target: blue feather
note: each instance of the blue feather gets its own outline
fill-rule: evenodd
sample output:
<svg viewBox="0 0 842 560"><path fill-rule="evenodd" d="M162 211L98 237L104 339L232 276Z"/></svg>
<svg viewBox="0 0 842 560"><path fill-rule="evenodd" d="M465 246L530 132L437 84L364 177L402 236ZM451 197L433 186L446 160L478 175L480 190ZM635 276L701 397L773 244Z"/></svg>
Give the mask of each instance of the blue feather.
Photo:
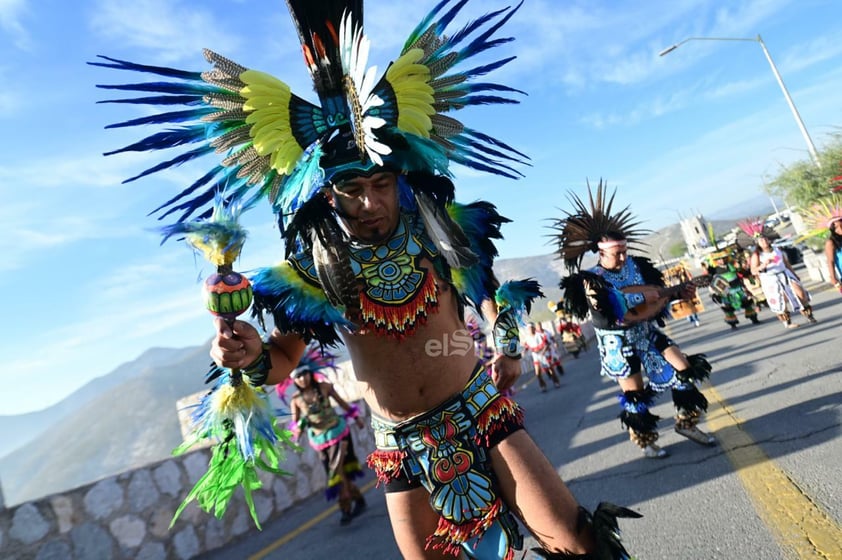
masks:
<svg viewBox="0 0 842 560"><path fill-rule="evenodd" d="M273 203L273 207L276 212L283 213L284 227L285 229L294 213L323 187L325 174L320 165L320 160L323 154L322 143L316 142L308 146L299 159L291 174L284 179L281 191L281 196Z"/></svg>
<svg viewBox="0 0 842 560"><path fill-rule="evenodd" d="M201 119L203 116L217 112L217 109L209 107L178 111L166 112L107 125L105 128L108 129L140 125L164 123L176 123L196 119Z"/></svg>
<svg viewBox="0 0 842 560"><path fill-rule="evenodd" d="M510 281L503 283L497 290L495 297L500 312L511 308L518 316L529 313L534 299L545 296L541 290L538 282L532 279Z"/></svg>
<svg viewBox="0 0 842 560"><path fill-rule="evenodd" d="M629 308L624 293L614 288L609 288L607 291L607 301L610 306L612 315L620 320L625 316Z"/></svg>
<svg viewBox="0 0 842 560"><path fill-rule="evenodd" d="M201 72L196 72L180 70L167 67L145 65L139 64L102 55L96 57L112 62L110 64L99 62L88 62L89 65L122 70L126 70L160 75L183 80L201 81Z"/></svg>
<svg viewBox="0 0 842 560"><path fill-rule="evenodd" d="M136 104L159 105L197 105L202 104L202 97L197 95L171 95L169 96L159 96L124 99L118 99L102 100L95 102L98 104L110 103L115 104Z"/></svg>
<svg viewBox="0 0 842 560"><path fill-rule="evenodd" d="M98 84L96 87L100 89L124 91L150 92L170 94L187 95L194 96L198 99L205 95L213 93L226 93L221 88L202 83L198 83L194 84L190 83L148 82L141 83L109 85L110 84Z"/></svg>
<svg viewBox="0 0 842 560"><path fill-rule="evenodd" d="M203 146L182 154L170 160L161 163L146 170L135 176L123 181L123 185L161 170L180 165L184 163L208 154L213 152L214 148L210 146Z"/></svg>
<svg viewBox="0 0 842 560"><path fill-rule="evenodd" d="M106 153L103 155L112 155L132 151L147 151L163 149L204 141L206 140L207 134L207 126L191 126L178 129L173 129L151 135L139 141L121 148ZM214 148L210 148L212 152Z"/></svg>

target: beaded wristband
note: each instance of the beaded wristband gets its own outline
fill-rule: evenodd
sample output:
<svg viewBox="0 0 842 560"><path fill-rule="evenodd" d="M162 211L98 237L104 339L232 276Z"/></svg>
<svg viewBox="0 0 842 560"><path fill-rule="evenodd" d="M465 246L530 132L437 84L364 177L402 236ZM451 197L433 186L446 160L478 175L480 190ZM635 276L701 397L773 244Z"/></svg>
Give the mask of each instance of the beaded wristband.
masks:
<svg viewBox="0 0 842 560"><path fill-rule="evenodd" d="M265 384L272 366L270 352L271 344L265 341L262 346L262 350L259 356L250 364L241 370L242 374L249 379L249 384L255 387L261 386Z"/></svg>
<svg viewBox="0 0 842 560"><path fill-rule="evenodd" d="M359 408L355 403L351 403L348 410L344 414L345 419L350 420L356 419L360 414Z"/></svg>

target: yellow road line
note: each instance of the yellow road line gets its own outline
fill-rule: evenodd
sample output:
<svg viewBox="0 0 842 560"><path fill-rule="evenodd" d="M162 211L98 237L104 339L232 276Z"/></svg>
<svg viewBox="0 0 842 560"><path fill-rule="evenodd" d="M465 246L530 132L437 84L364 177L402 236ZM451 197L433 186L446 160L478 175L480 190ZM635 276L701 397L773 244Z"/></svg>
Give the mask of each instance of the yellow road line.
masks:
<svg viewBox="0 0 842 560"><path fill-rule="evenodd" d="M705 390L711 405L706 418L708 426L714 431L752 501L758 514L786 550L795 552L798 559L842 560L842 527L814 502L787 473L777 467L743 429L741 420L713 387L708 386Z"/></svg>
<svg viewBox="0 0 842 560"><path fill-rule="evenodd" d="M335 504L286 534L266 547L249 557L249 560L261 560L270 553L328 517L338 511L338 506ZM373 480L360 489L363 494L376 485L377 481Z"/></svg>

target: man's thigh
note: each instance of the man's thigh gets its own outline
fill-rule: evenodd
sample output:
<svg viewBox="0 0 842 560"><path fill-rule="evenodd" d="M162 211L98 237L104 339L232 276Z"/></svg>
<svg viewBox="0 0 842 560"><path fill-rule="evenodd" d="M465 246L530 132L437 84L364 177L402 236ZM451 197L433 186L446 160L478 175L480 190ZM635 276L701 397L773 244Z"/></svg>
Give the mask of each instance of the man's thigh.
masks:
<svg viewBox="0 0 842 560"><path fill-rule="evenodd" d="M453 560L454 556L430 549L425 551L425 545L427 537L435 532L438 521L438 516L432 509L429 503L429 493L423 488L417 488L399 492L386 492L386 502L394 536L402 556L405 560Z"/></svg>

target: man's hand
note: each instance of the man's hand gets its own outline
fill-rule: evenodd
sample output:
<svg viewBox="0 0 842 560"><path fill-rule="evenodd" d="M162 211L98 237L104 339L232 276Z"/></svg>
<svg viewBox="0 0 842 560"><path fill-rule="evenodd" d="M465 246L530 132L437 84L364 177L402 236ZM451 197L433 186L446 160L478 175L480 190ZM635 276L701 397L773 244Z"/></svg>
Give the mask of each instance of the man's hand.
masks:
<svg viewBox="0 0 842 560"><path fill-rule="evenodd" d="M263 342L260 334L253 326L246 322L237 320L231 325L221 318L215 318L215 325L217 329L216 337L212 340L210 354L217 366L235 369L242 369L253 363L261 355Z"/></svg>
<svg viewBox="0 0 842 560"><path fill-rule="evenodd" d="M492 361L492 379L496 386L499 392L503 392L511 388L515 383L521 374L521 364L520 359L516 359L510 358L502 354L497 354Z"/></svg>
<svg viewBox="0 0 842 560"><path fill-rule="evenodd" d="M696 293L696 286L691 283L687 283L682 286L681 293L681 299L687 300L691 300L695 297Z"/></svg>

